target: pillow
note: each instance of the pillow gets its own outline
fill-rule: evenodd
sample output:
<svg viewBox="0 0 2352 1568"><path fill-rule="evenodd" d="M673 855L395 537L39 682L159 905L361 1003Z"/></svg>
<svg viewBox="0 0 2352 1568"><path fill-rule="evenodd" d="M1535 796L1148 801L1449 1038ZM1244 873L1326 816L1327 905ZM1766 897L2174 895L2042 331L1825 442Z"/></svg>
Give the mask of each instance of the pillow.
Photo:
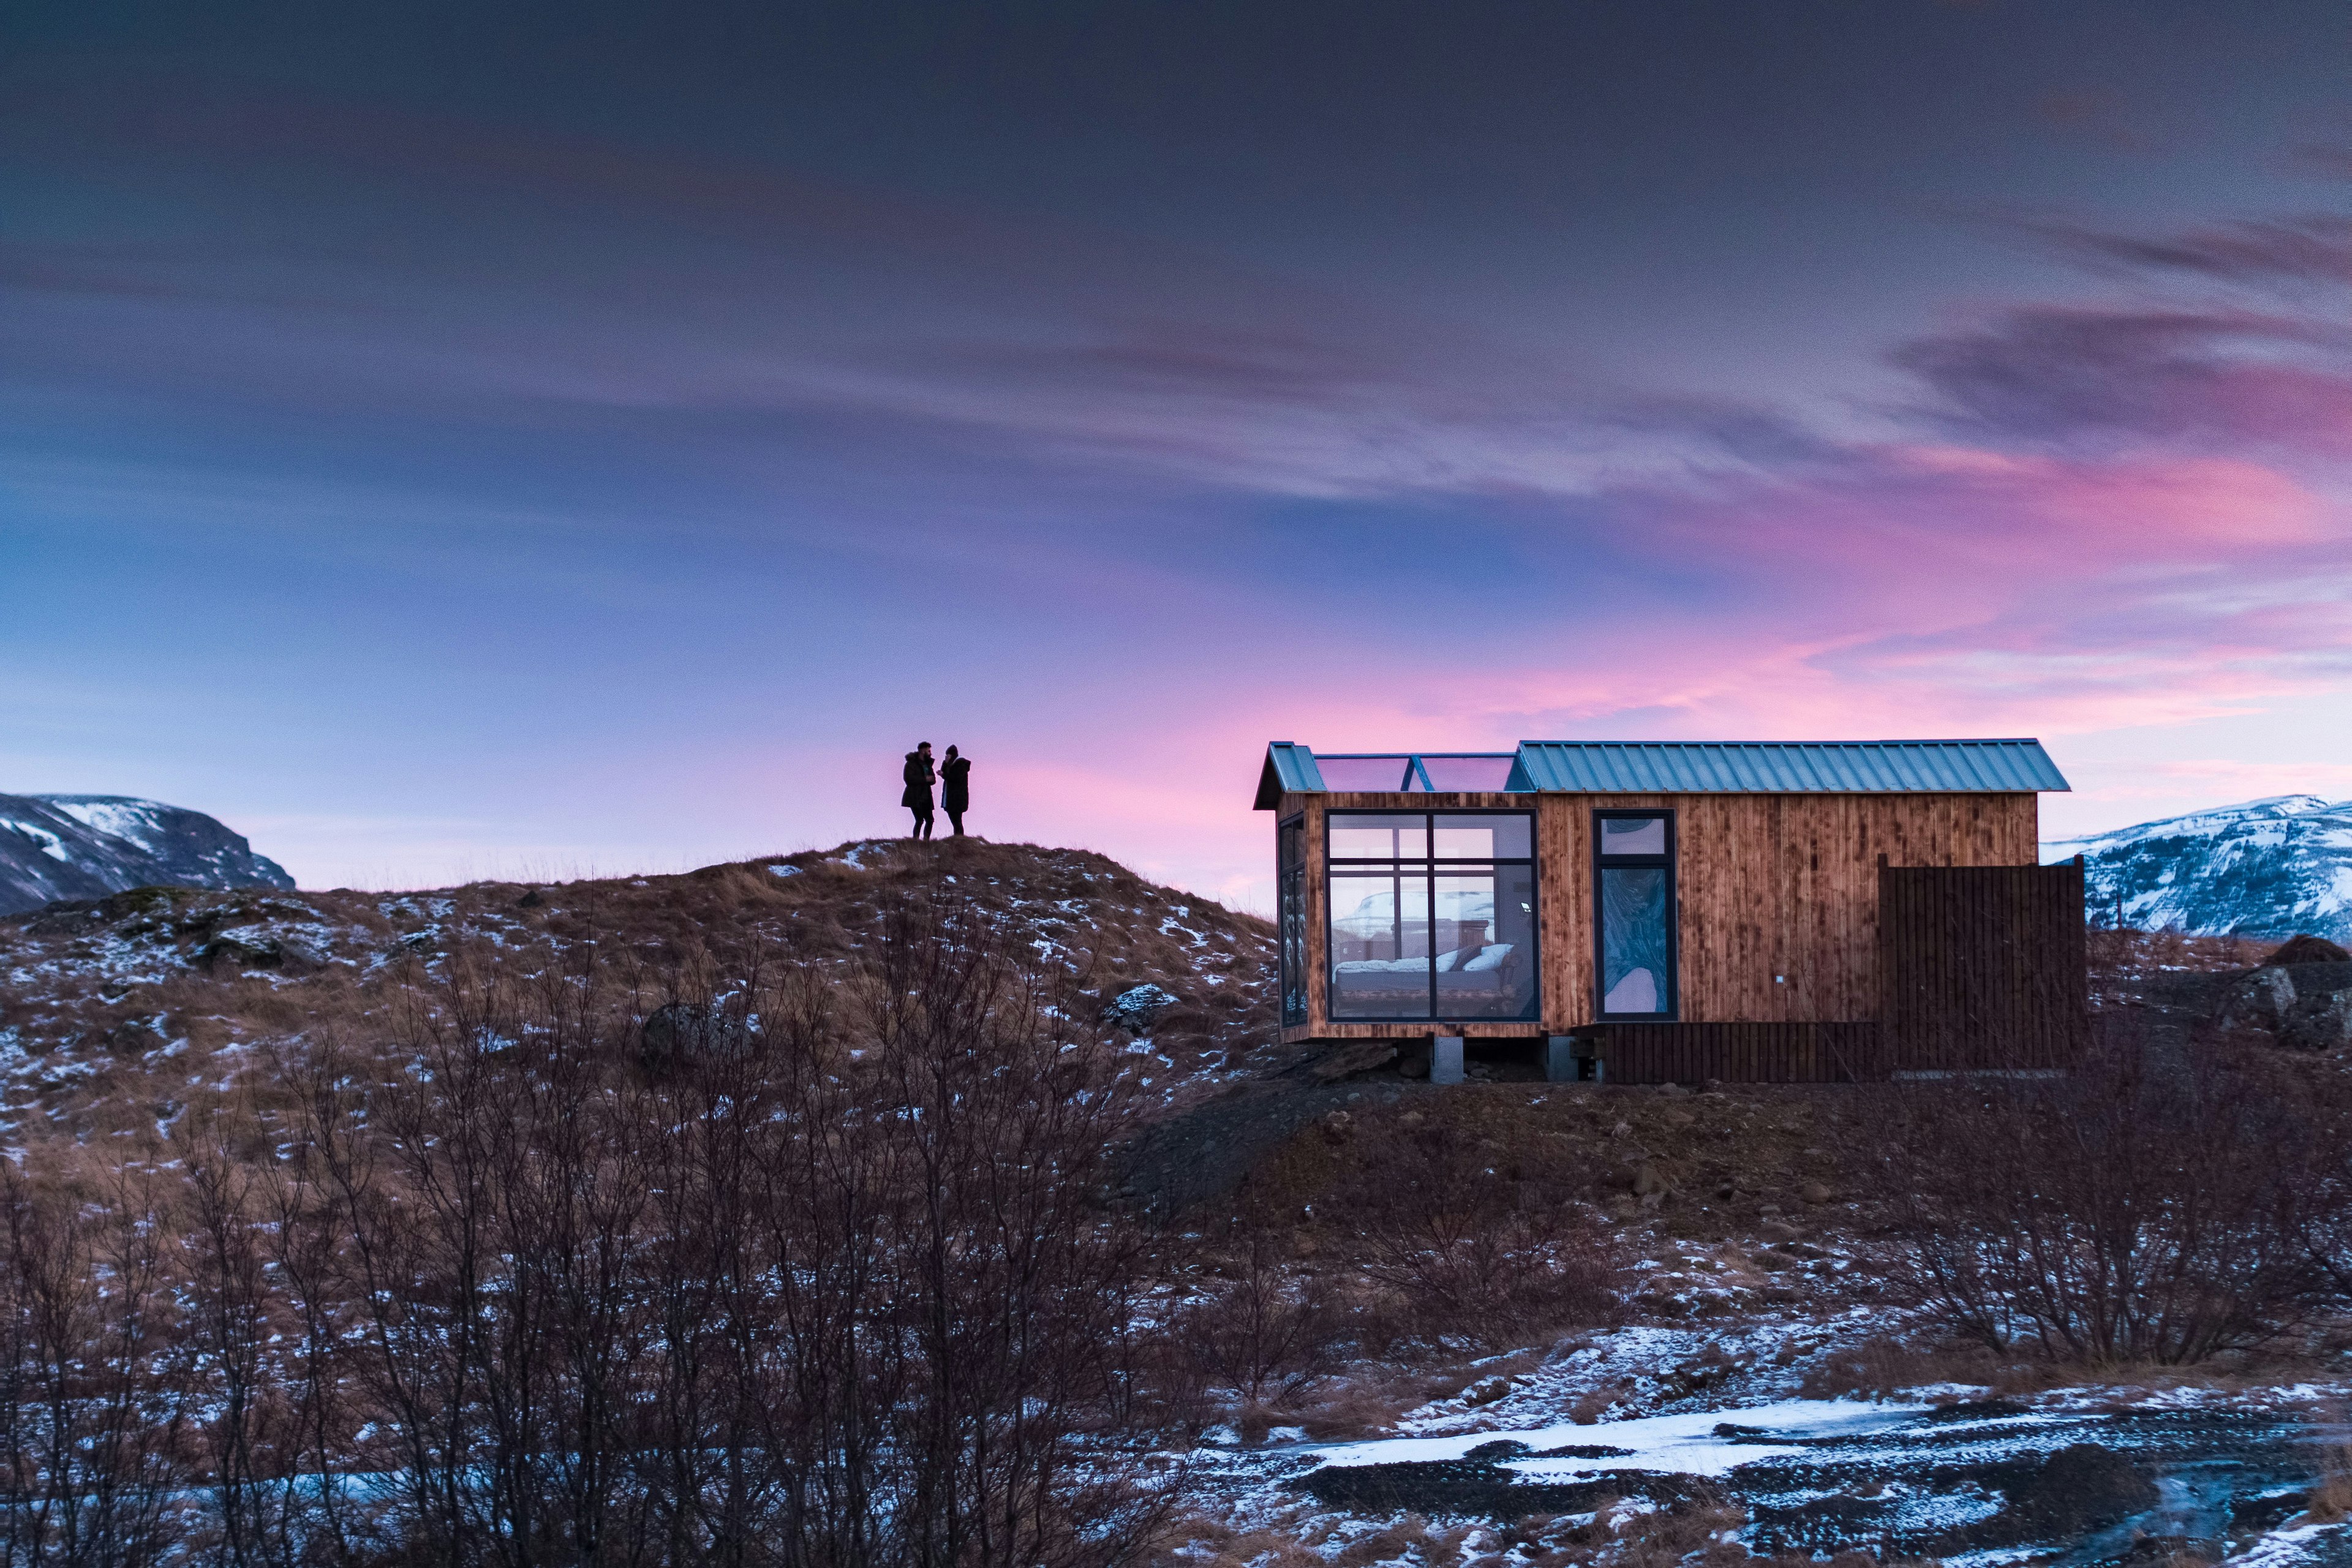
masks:
<svg viewBox="0 0 2352 1568"><path fill-rule="evenodd" d="M1426 972L1427 960L1418 957L1391 960L1364 960L1341 962L1335 966L1335 972L1345 974L1397 973L1418 973Z"/></svg>
<svg viewBox="0 0 2352 1568"><path fill-rule="evenodd" d="M1505 959L1513 950L1513 943L1490 944L1460 966L1464 972L1491 971L1499 967Z"/></svg>

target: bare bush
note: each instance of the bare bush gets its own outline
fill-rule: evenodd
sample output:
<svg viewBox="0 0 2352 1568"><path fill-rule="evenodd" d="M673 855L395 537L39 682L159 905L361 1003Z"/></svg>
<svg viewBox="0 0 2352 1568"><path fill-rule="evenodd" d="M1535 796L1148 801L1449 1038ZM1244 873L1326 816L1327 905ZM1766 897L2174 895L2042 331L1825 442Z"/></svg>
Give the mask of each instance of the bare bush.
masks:
<svg viewBox="0 0 2352 1568"><path fill-rule="evenodd" d="M184 1472L176 1451L184 1405L185 1366L173 1352L163 1244L166 1229L154 1192L131 1175L121 1175L97 1194L37 1191L9 1163L0 1161L0 1563L100 1563L131 1568L161 1561L176 1532L167 1508Z"/></svg>
<svg viewBox="0 0 2352 1568"><path fill-rule="evenodd" d="M2263 1342L2305 1317L2334 1289L2309 1241L2326 1196L2318 1173L2327 1144L2304 1096L2261 1059L2205 1044L2168 1058L2129 1026L2110 1027L2073 1072L2052 1078L1983 1077L1909 1087L1885 1169L1921 1296L1948 1328L1998 1351L2023 1342L2055 1359L2084 1363L2189 1363Z"/></svg>
<svg viewBox="0 0 2352 1568"><path fill-rule="evenodd" d="M1246 1405L1263 1405L1292 1400L1338 1367L1345 1326L1328 1275L1301 1275L1288 1266L1283 1235L1251 1215L1234 1225L1226 1240L1227 1279L1209 1284L1205 1295L1186 1304L1175 1315L1168 1331L1210 1382L1234 1390Z"/></svg>
<svg viewBox="0 0 2352 1568"><path fill-rule="evenodd" d="M1136 1237L1103 1199L1103 1160L1127 1113L1115 1063L1093 1037L1070 1034L1069 975L1003 943L996 920L968 905L894 907L856 960L717 963L692 951L656 966L575 943L573 960L521 974L460 950L384 1036L281 1050L270 1105L191 1111L150 1187L121 1180L96 1198L0 1172L0 1561L141 1566L178 1552L236 1564L776 1564L782 1568L1118 1568L1150 1540L1165 1501L1129 1463L1116 1363L1145 1278ZM645 1019L667 1009L666 1048L647 1058Z"/></svg>
<svg viewBox="0 0 2352 1568"><path fill-rule="evenodd" d="M1549 1328L1608 1321L1621 1310L1622 1268L1605 1230L1564 1203L1530 1199L1492 1167L1486 1152L1452 1122L1437 1120L1412 1129L1364 1173L1349 1196L1349 1211L1361 1216L1356 1263L1368 1278L1395 1292L1412 1331L1433 1341L1458 1336L1491 1349L1505 1348Z"/></svg>

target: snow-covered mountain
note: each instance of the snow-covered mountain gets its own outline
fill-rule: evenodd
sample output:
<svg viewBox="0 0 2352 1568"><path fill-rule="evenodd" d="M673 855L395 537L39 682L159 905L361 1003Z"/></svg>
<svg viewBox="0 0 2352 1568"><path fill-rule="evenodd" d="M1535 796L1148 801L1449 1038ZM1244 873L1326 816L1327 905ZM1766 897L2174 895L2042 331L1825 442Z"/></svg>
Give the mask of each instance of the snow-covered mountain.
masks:
<svg viewBox="0 0 2352 1568"><path fill-rule="evenodd" d="M59 900L94 898L140 886L168 885L215 889L266 887L292 889L296 883L278 864L253 852L247 839L205 814L147 800L116 796L72 795L0 795L0 914L17 912Z"/></svg>
<svg viewBox="0 0 2352 1568"><path fill-rule="evenodd" d="M2124 925L2139 929L2175 928L2191 933L2281 937L2305 931L2352 944L2352 801L2329 803L2315 795L2290 795L2257 800L2100 834L2043 844L2044 861L2085 856L2090 916L2096 924L2113 922L2119 900Z"/></svg>

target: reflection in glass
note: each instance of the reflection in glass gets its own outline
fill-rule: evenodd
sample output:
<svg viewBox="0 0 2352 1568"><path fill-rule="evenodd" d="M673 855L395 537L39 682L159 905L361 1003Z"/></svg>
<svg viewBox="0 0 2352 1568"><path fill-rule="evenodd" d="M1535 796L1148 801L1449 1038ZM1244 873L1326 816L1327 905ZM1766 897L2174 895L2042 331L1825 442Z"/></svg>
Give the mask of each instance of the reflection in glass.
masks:
<svg viewBox="0 0 2352 1568"><path fill-rule="evenodd" d="M1308 1017L1305 820L1297 818L1278 827L1279 975L1282 1022L1286 1026L1306 1023Z"/></svg>
<svg viewBox="0 0 2352 1568"><path fill-rule="evenodd" d="M1440 815L1434 818L1434 856L1441 859L1504 859L1530 858L1531 819L1524 814L1495 816Z"/></svg>
<svg viewBox="0 0 2352 1568"><path fill-rule="evenodd" d="M1421 814L1334 814L1328 819L1330 856L1334 860L1359 859L1425 859L1427 817Z"/></svg>
<svg viewBox="0 0 2352 1568"><path fill-rule="evenodd" d="M1434 879L1433 935L1438 1016L1449 1018L1517 1018L1533 1016L1536 993L1533 875L1529 867L1498 867L1490 871L1445 873Z"/></svg>
<svg viewBox="0 0 2352 1568"><path fill-rule="evenodd" d="M1604 857L1637 855L1662 856L1667 853L1666 819L1663 816L1648 817L1604 817L1600 819L1601 835L1600 852Z"/></svg>
<svg viewBox="0 0 2352 1568"><path fill-rule="evenodd" d="M1431 934L1429 879L1426 876L1393 871L1372 873L1333 870L1329 884L1331 901L1331 980L1328 1014L1332 1019L1425 1017L1430 1016Z"/></svg>
<svg viewBox="0 0 2352 1568"><path fill-rule="evenodd" d="M1515 759L1512 754L1443 754L1423 753L1420 760L1433 789L1442 792L1501 792L1507 789Z"/></svg>
<svg viewBox="0 0 2352 1568"><path fill-rule="evenodd" d="M1668 872L1663 868L1605 868L1601 871L1601 961L1602 1011L1609 1015L1662 1013L1671 1010L1669 989Z"/></svg>
<svg viewBox="0 0 2352 1568"><path fill-rule="evenodd" d="M1317 765L1327 790L1333 792L1402 792L1414 787L1417 782L1411 777L1411 757L1406 754L1349 757L1317 757Z"/></svg>

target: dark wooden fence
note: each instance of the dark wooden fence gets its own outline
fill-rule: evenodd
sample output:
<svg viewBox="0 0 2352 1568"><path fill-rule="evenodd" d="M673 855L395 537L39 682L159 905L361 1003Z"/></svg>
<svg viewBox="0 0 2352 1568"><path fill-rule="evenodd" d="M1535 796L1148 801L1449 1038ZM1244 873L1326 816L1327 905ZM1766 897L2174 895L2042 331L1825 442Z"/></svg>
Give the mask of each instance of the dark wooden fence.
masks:
<svg viewBox="0 0 2352 1568"><path fill-rule="evenodd" d="M1584 1032L1597 1036L1607 1082L1635 1084L1676 1082L1818 1083L1856 1082L1885 1075L1878 1066L1878 1026L1870 1020L1851 1022L1617 1023L1591 1026Z"/></svg>
<svg viewBox="0 0 2352 1568"><path fill-rule="evenodd" d="M1880 867L1878 931L1882 1045L1889 1070L2046 1069L2070 1066L2085 1047L2089 1034L2083 866L2079 859L2050 866L1943 868Z"/></svg>

